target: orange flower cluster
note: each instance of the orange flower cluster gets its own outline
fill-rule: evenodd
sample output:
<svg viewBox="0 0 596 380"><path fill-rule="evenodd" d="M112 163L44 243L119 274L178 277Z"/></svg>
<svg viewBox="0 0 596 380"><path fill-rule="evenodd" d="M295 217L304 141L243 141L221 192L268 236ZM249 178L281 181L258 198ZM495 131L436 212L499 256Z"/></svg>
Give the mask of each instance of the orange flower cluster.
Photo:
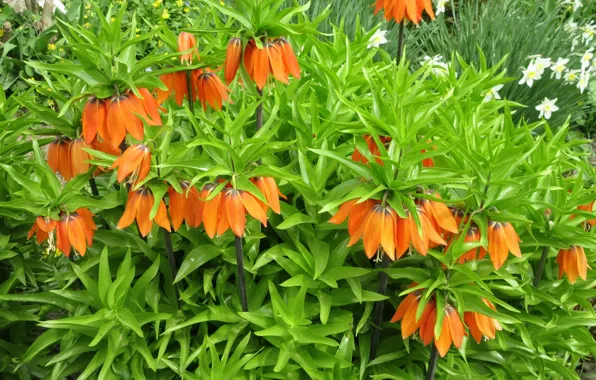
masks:
<svg viewBox="0 0 596 380"><path fill-rule="evenodd" d="M390 323L401 321L401 328L403 340L418 332L423 343L427 347L433 340L441 357L445 356L452 344L457 348L461 348L463 337L467 334L461 319L457 311L452 305L446 304L444 310L444 318L442 323L440 336L436 336L434 331L437 320L436 302L431 298L426 304L419 319L416 318L420 302L423 295L423 288L409 293L399 305ZM495 339L497 329L501 330L500 324L492 318L477 312L464 312L464 319L475 340L479 343L483 335L490 339ZM490 301L483 299L484 303L495 311L494 305ZM409 286L415 286L415 282Z"/></svg>
<svg viewBox="0 0 596 380"><path fill-rule="evenodd" d="M160 79L168 89L165 90L157 89L157 103L161 104L174 93L176 103L181 106L184 98L200 101L205 111L209 104L213 109L220 110L224 102L229 100L229 90L212 70L206 68L200 69L192 70L190 74L191 84L187 82L187 77L186 72L180 71L161 75ZM196 39L193 35L183 31L179 36L178 41L178 48L179 52L186 52L193 49L190 53L181 54L181 63L191 65L195 56L198 62L200 59L197 48L197 43ZM189 86L192 93L189 95Z"/></svg>
<svg viewBox="0 0 596 380"><path fill-rule="evenodd" d="M90 98L85 106L82 119L83 129L83 136L87 144L91 144L98 136L104 141L108 142L113 147L118 147L128 133L141 142L144 138L143 121L152 126L158 126L162 125L161 117L159 113L159 106L156 100L147 89L141 88L137 90L141 96L139 97L130 91L115 95L108 99Z"/></svg>
<svg viewBox="0 0 596 380"><path fill-rule="evenodd" d="M263 193L268 204L266 204L250 193L227 186L217 194L211 197L217 185L211 184L205 185L200 193L187 181L183 181L181 185L183 192L179 193L173 188L168 189L171 226L167 214L165 205L162 200L154 219L157 224L170 231L170 227L175 231L179 229L184 221L189 228L196 228L203 224L207 235L211 238L223 235L229 228L237 237L243 237L247 214L258 220L266 227L267 217L266 213L269 207L276 213L280 213L279 196L286 198L279 191L273 179L266 177L259 177L251 179ZM151 231L152 225L149 214L154 202L153 193L147 188L142 187L130 194L124 214L118 224L118 228L124 228L130 225L136 219L141 234L145 236Z"/></svg>
<svg viewBox="0 0 596 380"><path fill-rule="evenodd" d="M433 10L431 0L377 0L374 13L377 14L382 8L384 12L384 16L387 21L394 19L396 23L400 23L405 18L416 24L418 24L422 18L423 11L425 11L434 21L435 17Z"/></svg>
<svg viewBox="0 0 596 380"><path fill-rule="evenodd" d="M56 248L66 256L69 257L72 248L82 256L85 255L87 247L91 247L94 233L97 228L93 220L93 215L87 208L79 208L74 213L68 214L63 214L58 221L39 216L29 232L28 239L30 239L35 233L38 244L45 240L49 241L51 247L53 247L54 237L56 235Z"/></svg>
<svg viewBox="0 0 596 380"><path fill-rule="evenodd" d="M66 137L62 137L55 140L49 144L48 151L48 157L47 162L51 169L56 173L60 173L64 180L68 181L78 175L87 173L90 169L90 165L87 161L92 159L91 155L83 149L90 148L81 137L73 140Z"/></svg>
<svg viewBox="0 0 596 380"><path fill-rule="evenodd" d="M262 46L260 49L254 40L250 40L245 47L243 57L243 64L248 74L255 83L259 89L263 89L270 74L277 80L283 83L289 83L289 74L300 80L300 68L294 52L288 41L283 37L262 42ZM225 77L227 84L233 80L237 73L242 55L242 43L240 39L236 38L232 38L229 42L226 54L225 67Z"/></svg>
<svg viewBox="0 0 596 380"><path fill-rule="evenodd" d="M560 280L565 272L569 281L573 285L576 281L578 276L585 281L587 277L587 269L588 267L586 255L583 248L578 246L573 246L568 249L561 249L558 254L556 261L559 266L559 278Z"/></svg>
<svg viewBox="0 0 596 380"><path fill-rule="evenodd" d="M417 217L421 225L419 229L413 214L406 210L407 218L400 218L390 206L384 205L379 201L369 199L364 201L353 199L343 204L338 211L329 221L333 224L342 224L349 216L348 225L348 232L351 237L348 246L354 245L362 236L367 257L372 258L381 247L392 260L398 259L412 246L421 254L425 256L432 244L441 245L447 244L441 235L445 232L457 232L457 225L453 215L449 212L444 213L444 209L449 210L445 205L432 201L425 203L426 207L418 205L416 209ZM450 230L444 230L442 226L447 226Z"/></svg>

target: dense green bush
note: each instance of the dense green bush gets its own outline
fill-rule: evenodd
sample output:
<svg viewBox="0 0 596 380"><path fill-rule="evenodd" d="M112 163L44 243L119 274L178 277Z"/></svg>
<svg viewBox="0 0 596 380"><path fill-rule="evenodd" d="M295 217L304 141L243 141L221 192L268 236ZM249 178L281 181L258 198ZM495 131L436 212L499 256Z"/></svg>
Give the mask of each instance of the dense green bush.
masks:
<svg viewBox="0 0 596 380"><path fill-rule="evenodd" d="M91 26L58 18L55 27L65 54L59 61L29 58L25 63L34 73L30 89L0 97L0 370L3 378L196 379L363 379L414 379L430 377L436 364L437 378L578 378L578 368L596 352L590 328L596 324L594 280L596 237L594 230L595 171L584 151L586 140L568 135L569 123L516 119L522 105L501 99L486 99L492 88L512 82L503 58L496 63L479 47L469 59L454 51L451 64L409 62L370 44L374 32L355 31L353 40L339 27L326 37L316 30L329 11L307 17L308 3L289 7L282 1L236 0L232 6L213 0L203 0L198 8L162 16L175 2L145 9L125 2L82 9ZM390 322L399 304L409 312ZM297 73L288 49L293 47L300 68ZM234 53L244 54L236 74ZM408 52L413 41L409 25L406 36Z"/></svg>

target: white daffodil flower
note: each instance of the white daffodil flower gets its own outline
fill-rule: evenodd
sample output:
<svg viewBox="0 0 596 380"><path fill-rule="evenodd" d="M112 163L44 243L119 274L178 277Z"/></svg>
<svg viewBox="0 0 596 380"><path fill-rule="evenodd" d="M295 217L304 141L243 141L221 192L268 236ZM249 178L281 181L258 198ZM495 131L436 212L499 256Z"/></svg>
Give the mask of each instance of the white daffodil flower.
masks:
<svg viewBox="0 0 596 380"><path fill-rule="evenodd" d="M523 78L519 81L519 85L526 84L530 87L532 87L533 83L538 80L541 79L541 74L536 67L534 62L533 62L524 70L523 71Z"/></svg>
<svg viewBox="0 0 596 380"><path fill-rule="evenodd" d="M550 67L552 63L550 58L546 58L538 57L535 61L535 66L538 73L539 73L541 77L546 68Z"/></svg>
<svg viewBox="0 0 596 380"><path fill-rule="evenodd" d="M592 21L591 23L587 25L582 28L583 33L582 34L582 39L586 45L590 43L594 38L596 33L596 26Z"/></svg>
<svg viewBox="0 0 596 380"><path fill-rule="evenodd" d="M570 84L571 84L577 81L579 77L579 70L569 70L564 76L565 81Z"/></svg>
<svg viewBox="0 0 596 380"><path fill-rule="evenodd" d="M385 30L378 30L370 37L368 46L367 47L369 50L372 46L377 48L381 46L379 45L386 44L388 41L386 37L387 31Z"/></svg>
<svg viewBox="0 0 596 380"><path fill-rule="evenodd" d="M436 14L437 16L443 13L445 13L445 7L448 1L449 0L438 0L436 8Z"/></svg>
<svg viewBox="0 0 596 380"><path fill-rule="evenodd" d="M594 48L590 48L584 53L580 61L581 63L581 70L583 71L589 67L594 56L593 52L594 50Z"/></svg>
<svg viewBox="0 0 596 380"><path fill-rule="evenodd" d="M569 59L565 58L558 58L558 59L551 67L552 72L553 70L553 74L556 78L557 79L561 79L562 76L566 69L566 65L569 63Z"/></svg>
<svg viewBox="0 0 596 380"><path fill-rule="evenodd" d="M496 85L487 91L487 93L485 94L483 102L485 103L489 102L494 99L498 99L497 100L501 99L500 94L499 96L498 91L502 89L504 85Z"/></svg>
<svg viewBox="0 0 596 380"><path fill-rule="evenodd" d="M540 118L550 119L552 115L552 113L558 111L559 109L555 104L557 100L557 98L551 100L547 98L545 98L541 104L535 107L540 112L539 117Z"/></svg>
<svg viewBox="0 0 596 380"><path fill-rule="evenodd" d="M590 81L590 72L591 71L587 70L586 71L582 71L579 76L579 81L578 79L577 88L581 91L579 92L583 94L583 93L588 86Z"/></svg>
<svg viewBox="0 0 596 380"><path fill-rule="evenodd" d="M448 64L443 61L443 57L441 55L437 55L431 58L429 55L425 55L422 60L422 64L430 63L430 66L434 75L441 76L445 76L449 68Z"/></svg>
<svg viewBox="0 0 596 380"><path fill-rule="evenodd" d="M570 21L566 23L564 27L564 30L569 33L573 32L578 29L578 25L576 22Z"/></svg>

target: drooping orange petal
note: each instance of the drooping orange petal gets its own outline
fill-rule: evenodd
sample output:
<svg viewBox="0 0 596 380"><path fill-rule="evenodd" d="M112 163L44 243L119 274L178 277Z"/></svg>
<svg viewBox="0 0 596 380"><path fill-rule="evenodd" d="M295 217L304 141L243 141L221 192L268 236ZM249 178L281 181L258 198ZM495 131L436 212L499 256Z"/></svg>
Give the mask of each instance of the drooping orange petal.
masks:
<svg viewBox="0 0 596 380"><path fill-rule="evenodd" d="M451 338L454 344L457 348L461 348L463 340L464 334L464 328L459 315L455 308L451 305L447 305L445 312L445 316L448 322Z"/></svg>
<svg viewBox="0 0 596 380"><path fill-rule="evenodd" d="M394 323L401 320L408 309L415 303L417 308L418 301L420 297L420 292L415 291L408 294L402 301L396 310L396 311L390 322Z"/></svg>
<svg viewBox="0 0 596 380"><path fill-rule="evenodd" d="M184 218L185 207L188 207L186 198L186 194L181 194L176 191L173 187L168 188L169 204L169 211L173 230L176 231L180 228Z"/></svg>
<svg viewBox="0 0 596 380"><path fill-rule="evenodd" d="M157 212L154 218L154 221L161 227L170 232L171 232L171 226L168 217L167 212L163 198L159 203L158 207Z"/></svg>
<svg viewBox="0 0 596 380"><path fill-rule="evenodd" d="M444 357L447 353L451 345L452 341L451 332L448 321L447 315L446 314L442 322L441 335L437 338L435 335L435 345L441 357Z"/></svg>
<svg viewBox="0 0 596 380"><path fill-rule="evenodd" d="M263 89L267 81L268 76L270 72L270 68L268 55L265 49L255 48L254 68L254 72L255 80L256 84L259 89Z"/></svg>
<svg viewBox="0 0 596 380"><path fill-rule="evenodd" d="M108 132L109 136L107 138L113 146L119 146L124 139L129 128L136 131L138 130L138 124L141 124L140 128L142 129L142 123L132 112L128 98L125 94L119 96L115 96L109 101L108 108L107 118ZM137 139L142 140L143 136Z"/></svg>
<svg viewBox="0 0 596 380"><path fill-rule="evenodd" d="M151 232L153 223L150 219L150 212L153 206L154 202L154 198L152 193L147 189L140 189L139 204L137 210L137 214L136 218L138 227L141 234L144 237L148 235Z"/></svg>
<svg viewBox="0 0 596 380"><path fill-rule="evenodd" d="M242 43L240 39L236 37L231 39L230 38L226 51L226 56L224 66L225 66L224 73L224 77L227 84L231 83L235 77L237 73L239 66L242 53Z"/></svg>
<svg viewBox="0 0 596 380"><path fill-rule="evenodd" d="M464 320L472 336L477 343L480 344L482 340L482 333L479 328L476 321L476 313L474 312L468 312L464 313Z"/></svg>
<svg viewBox="0 0 596 380"><path fill-rule="evenodd" d="M63 216L57 225L56 234L57 239L56 242L56 246L66 257L70 257L71 245L69 240L68 229L67 231L66 220L67 216Z"/></svg>
<svg viewBox="0 0 596 380"><path fill-rule="evenodd" d="M340 206L338 211L329 221L329 223L336 224L340 224L344 222L346 220L350 213L353 207L356 203L357 199L347 201Z"/></svg>
<svg viewBox="0 0 596 380"><path fill-rule="evenodd" d="M284 65L281 54L276 45L272 43L267 43L264 48L267 52L271 71L275 79L279 81L288 84L288 78L286 74L285 75Z"/></svg>
<svg viewBox="0 0 596 380"><path fill-rule="evenodd" d="M396 224L395 234L396 244L396 257L399 258L408 250L410 243L411 236L410 231L410 219L408 218L405 219L397 217Z"/></svg>
<svg viewBox="0 0 596 380"><path fill-rule="evenodd" d="M212 239L215 237L218 221L218 216L222 195L220 191L214 198L210 200L205 202L203 212L203 221L207 235ZM207 196L212 190L212 188L208 190ZM200 196L204 196L203 192Z"/></svg>
<svg viewBox="0 0 596 380"><path fill-rule="evenodd" d="M292 47L288 41L283 38L280 38L279 41L281 49L282 57L284 65L287 69L290 74L297 79L300 79L301 75L300 68L298 61Z"/></svg>
<svg viewBox="0 0 596 380"><path fill-rule="evenodd" d="M421 255L426 256L428 252L428 236L425 235L425 231L423 221L421 217L421 213L418 213L419 218L421 225L421 229L419 229L414 218L412 214L409 215L409 220L410 234L411 242L414 247Z"/></svg>
<svg viewBox="0 0 596 380"><path fill-rule="evenodd" d="M70 147L70 156L71 172L73 176L86 173L90 170L90 165L87 161L93 158L83 149L88 149L90 148L85 142L82 138L77 138L71 142Z"/></svg>
<svg viewBox="0 0 596 380"><path fill-rule="evenodd" d="M247 212L254 218L258 220L266 227L267 225L267 215L260 206L253 195L245 191L241 191L240 194L243 205Z"/></svg>
<svg viewBox="0 0 596 380"><path fill-rule="evenodd" d="M519 245L519 238L513 226L509 223L503 223L504 232L507 246L508 250L515 256L521 258L521 253Z"/></svg>
<svg viewBox="0 0 596 380"><path fill-rule="evenodd" d="M142 98L138 98L147 116L146 121L150 126L161 126L162 122L161 117L159 113L159 104L150 92L145 88L139 88L138 91Z"/></svg>
<svg viewBox="0 0 596 380"><path fill-rule="evenodd" d="M364 229L363 236L364 249L366 254L369 259L374 257L379 247L379 244L381 240L383 217L384 212L382 207L380 205L376 205L370 213L366 221Z"/></svg>
<svg viewBox="0 0 596 380"><path fill-rule="evenodd" d="M107 139L106 133L107 131L106 125L107 115L107 109L104 100L93 97L91 97L86 104L83 110L82 117L82 131L83 137L86 143L89 144L93 141L98 133L103 140Z"/></svg>
<svg viewBox="0 0 596 380"><path fill-rule="evenodd" d="M381 234L381 240L380 242L382 247L385 252L392 260L396 260L395 251L395 228L396 216L395 212L391 209L386 208L384 211Z"/></svg>
<svg viewBox="0 0 596 380"><path fill-rule="evenodd" d="M426 306L429 310L427 315L425 319L423 319L421 324L420 331L420 338L422 339L424 346L428 345L433 341L434 335L434 330L436 322L437 317L436 313L436 309L434 301L429 301Z"/></svg>
<svg viewBox="0 0 596 380"><path fill-rule="evenodd" d="M117 226L118 229L122 229L127 227L131 225L134 221L136 217L139 206L141 196L139 191L136 191L129 193L129 198L126 205L124 213L120 219Z"/></svg>
<svg viewBox="0 0 596 380"><path fill-rule="evenodd" d="M244 235L244 231L246 223L245 211L240 194L239 190L231 190L227 196L228 197L227 212L228 221L232 230L236 236L241 237Z"/></svg>
<svg viewBox="0 0 596 380"><path fill-rule="evenodd" d="M82 256L84 256L86 252L86 240L85 231L78 215L79 214L71 214L67 219L66 224L68 235L69 240L77 252Z"/></svg>

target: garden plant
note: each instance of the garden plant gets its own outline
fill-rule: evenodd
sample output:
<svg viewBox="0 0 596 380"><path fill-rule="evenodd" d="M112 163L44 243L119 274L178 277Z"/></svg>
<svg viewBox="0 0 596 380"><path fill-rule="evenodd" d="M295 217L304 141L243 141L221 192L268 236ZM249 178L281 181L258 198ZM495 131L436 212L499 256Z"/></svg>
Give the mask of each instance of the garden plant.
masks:
<svg viewBox="0 0 596 380"><path fill-rule="evenodd" d="M593 1L477 1L385 0L355 1L342 9L343 1L228 0L170 1L44 1L4 1L0 93L0 379L577 379L594 377L596 278L596 173L590 137L596 93L591 76L596 68ZM537 45L505 30L494 43L468 43L488 19L497 3L504 7L498 17L532 21L546 39ZM501 51L509 36L523 45L509 55Z"/></svg>

